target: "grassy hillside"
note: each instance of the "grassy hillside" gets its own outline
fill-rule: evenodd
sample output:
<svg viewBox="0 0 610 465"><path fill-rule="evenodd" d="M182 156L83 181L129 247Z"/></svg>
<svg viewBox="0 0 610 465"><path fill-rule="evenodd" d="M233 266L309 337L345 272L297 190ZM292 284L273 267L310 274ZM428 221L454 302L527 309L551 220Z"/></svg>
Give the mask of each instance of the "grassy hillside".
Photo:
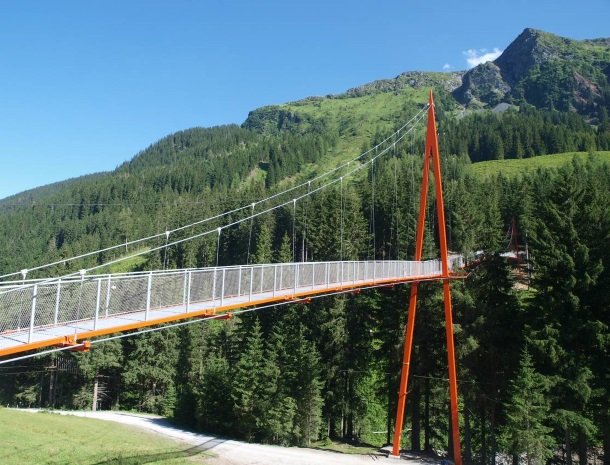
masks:
<svg viewBox="0 0 610 465"><path fill-rule="evenodd" d="M155 435L117 424L110 425L105 421L46 413L30 413L4 409L0 409L0 462L4 465L67 465L75 464L84 465L102 464L109 465L136 465L152 463L159 465L198 464L206 463L204 452Z"/></svg>
<svg viewBox="0 0 610 465"><path fill-rule="evenodd" d="M415 114L418 106L423 105L427 100L426 89L404 88L397 95L385 92L357 97L308 99L279 106L298 115L304 115L307 121L323 121L327 128L339 135L339 142L317 166L306 166L304 172L306 176L319 172L323 172L334 166L358 155L363 147L370 143L376 134L382 134L394 129L402 114Z"/></svg>
<svg viewBox="0 0 610 465"><path fill-rule="evenodd" d="M552 154L522 159L498 160L493 160L471 164L470 171L477 176L483 178L490 177L500 173L506 176L513 177L529 171L534 171L538 169L554 169L572 161L575 158L584 160L590 155L586 152L570 152L566 153ZM598 151L593 153L593 157L610 164L610 151Z"/></svg>
<svg viewBox="0 0 610 465"><path fill-rule="evenodd" d="M252 111L242 126L264 134L273 134L283 131L288 131L299 134L321 131L336 135L337 143L321 158L317 162L302 166L296 177L303 178L323 172L355 156L411 118L427 101L430 88L434 88L437 105L441 112L454 110L455 102L450 93L461 81L461 73L436 73L408 72L391 79L375 81L349 90L342 94L308 98L279 105L263 107ZM420 123L420 133L423 133L424 125Z"/></svg>

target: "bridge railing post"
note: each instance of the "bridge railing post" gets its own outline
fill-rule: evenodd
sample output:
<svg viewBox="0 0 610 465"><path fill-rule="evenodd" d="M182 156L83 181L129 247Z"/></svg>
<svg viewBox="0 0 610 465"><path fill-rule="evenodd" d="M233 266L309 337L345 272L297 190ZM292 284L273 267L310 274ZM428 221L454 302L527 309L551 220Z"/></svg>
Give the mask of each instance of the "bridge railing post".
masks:
<svg viewBox="0 0 610 465"><path fill-rule="evenodd" d="M217 269L216 266L213 270L212 290L212 303L215 308L216 305L216 291L217 273Z"/></svg>
<svg viewBox="0 0 610 465"><path fill-rule="evenodd" d="M30 319L28 342L32 342L33 335L34 329L35 317L37 298L38 289L38 285L36 283L32 289L32 301Z"/></svg>
<svg viewBox="0 0 610 465"><path fill-rule="evenodd" d="M53 325L57 325L58 321L60 302L61 288L61 280L60 278L57 282L56 298L55 302L54 315Z"/></svg>
<svg viewBox="0 0 610 465"><path fill-rule="evenodd" d="M249 299L247 300L251 301L252 299L253 286L254 272L254 266L251 266L250 271L250 276L249 295Z"/></svg>
<svg viewBox="0 0 610 465"><path fill-rule="evenodd" d="M264 265L260 265L261 272L260 279L260 292L263 293L264 291L264 270L265 266Z"/></svg>
<svg viewBox="0 0 610 465"><path fill-rule="evenodd" d="M237 293L237 297L240 297L241 293L241 288L242 270L242 265L239 266L238 277L238 282Z"/></svg>
<svg viewBox="0 0 610 465"><path fill-rule="evenodd" d="M187 307L187 288L188 282L187 284L188 276L188 271L185 270L184 274L183 285L183 297L182 302L183 306Z"/></svg>
<svg viewBox="0 0 610 465"><path fill-rule="evenodd" d="M312 270L311 275L311 279L312 283L311 284L311 289L313 290L315 287L315 263L312 263L312 267L311 265Z"/></svg>
<svg viewBox="0 0 610 465"><path fill-rule="evenodd" d="M101 298L101 288L102 278L98 278L97 281L96 303L95 307L94 326L94 330L97 329L98 323L100 306Z"/></svg>
<svg viewBox="0 0 610 465"><path fill-rule="evenodd" d="M111 288L111 275L108 275L107 286L106 292L105 313L105 317L108 317L110 304Z"/></svg>
<svg viewBox="0 0 610 465"><path fill-rule="evenodd" d="M145 315L145 321L148 321L151 303L152 280L152 272L148 273L147 288L146 306Z"/></svg>
<svg viewBox="0 0 610 465"><path fill-rule="evenodd" d="M189 270L186 273L185 282L186 280L186 286L185 307L185 312L188 312L190 308L191 291L192 279L192 272L193 271Z"/></svg>
<svg viewBox="0 0 610 465"><path fill-rule="evenodd" d="M273 291L273 297L277 296L276 295L277 285L277 270L278 266L276 263L274 266Z"/></svg>
<svg viewBox="0 0 610 465"><path fill-rule="evenodd" d="M226 269L223 269L222 276L221 292L220 305L222 307L224 303L225 285L226 273Z"/></svg>

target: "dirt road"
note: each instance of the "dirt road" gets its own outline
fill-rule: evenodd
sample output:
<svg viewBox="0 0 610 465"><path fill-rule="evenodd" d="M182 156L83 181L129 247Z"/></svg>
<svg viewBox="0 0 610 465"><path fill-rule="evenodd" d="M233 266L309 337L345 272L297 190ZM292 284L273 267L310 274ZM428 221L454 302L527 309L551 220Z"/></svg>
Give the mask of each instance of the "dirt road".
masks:
<svg viewBox="0 0 610 465"><path fill-rule="evenodd" d="M387 458L384 454L372 455L353 455L314 449L253 444L230 440L222 439L207 435L189 432L175 427L163 418L151 415L143 415L124 412L92 412L70 411L68 412L55 412L67 415L72 415L116 422L148 430L175 439L211 452L215 456L209 459L210 465L344 465L409 463L414 465L422 462L413 460Z"/></svg>

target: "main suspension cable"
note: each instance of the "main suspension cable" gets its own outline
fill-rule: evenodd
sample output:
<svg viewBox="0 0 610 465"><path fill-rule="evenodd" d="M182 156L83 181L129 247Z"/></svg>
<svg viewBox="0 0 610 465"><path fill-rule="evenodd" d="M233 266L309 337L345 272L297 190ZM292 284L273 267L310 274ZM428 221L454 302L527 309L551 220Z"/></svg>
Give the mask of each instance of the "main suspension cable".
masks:
<svg viewBox="0 0 610 465"><path fill-rule="evenodd" d="M231 222L221 227L205 231L159 246L144 250L109 261L89 268L74 272L58 277L54 277L36 281L36 283L31 283L21 287L12 287L8 290L0 291L0 295L22 289L51 282L55 282L59 279L75 276L79 274L83 274L103 268L111 265L117 263L150 253L208 235L214 232L234 226L286 206L293 203L296 209L296 202L316 193L337 183L342 181L343 177L350 176L358 172L372 164L379 158L389 152L392 146L388 146L379 152L373 157L349 171L339 178L333 179L313 189L306 193L292 199L260 211L240 219ZM425 114L422 110L418 120L414 122L412 126L399 137L396 142L400 141L408 134L414 130L416 124L422 119ZM27 273L28 270L22 270L21 274ZM294 241L293 243L293 258L294 256ZM217 250L217 262L218 260L218 248Z"/></svg>
<svg viewBox="0 0 610 465"><path fill-rule="evenodd" d="M63 259L14 272L0 275L0 280L9 277L23 275L24 271L27 273L47 268L58 265L63 265L73 261L77 260L131 245L149 241L153 239L161 237L169 232L171 234L209 222L245 210L253 204L248 204L198 221L167 231L155 234L142 238L114 245L68 258ZM346 167L351 163L360 160L384 144L402 130L413 123L413 125L421 119L421 115L428 109L429 104L426 104L419 112L404 124L394 133L373 147L350 160L309 180L254 202L255 205L267 202L280 196L301 188L313 182L324 178Z"/></svg>

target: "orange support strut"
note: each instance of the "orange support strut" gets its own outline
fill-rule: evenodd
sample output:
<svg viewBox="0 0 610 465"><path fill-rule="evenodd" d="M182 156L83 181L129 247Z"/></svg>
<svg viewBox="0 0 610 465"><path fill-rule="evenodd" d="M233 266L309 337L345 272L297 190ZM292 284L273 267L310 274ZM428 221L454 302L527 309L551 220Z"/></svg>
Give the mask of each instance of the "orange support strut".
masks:
<svg viewBox="0 0 610 465"><path fill-rule="evenodd" d="M420 196L420 206L417 226L415 260L421 260L429 179L430 162L432 161L435 181L436 202L439 230L439 238L442 267L446 335L448 352L448 360L450 388L450 400L454 464L462 465L459 434L457 382L450 288L449 283L449 270L441 170L432 91L430 91L425 150L423 167L422 186ZM393 442L392 455L396 457L400 456L400 447L407 393L418 293L418 283L413 283L411 288L407 326L405 332L405 341L397 410Z"/></svg>

